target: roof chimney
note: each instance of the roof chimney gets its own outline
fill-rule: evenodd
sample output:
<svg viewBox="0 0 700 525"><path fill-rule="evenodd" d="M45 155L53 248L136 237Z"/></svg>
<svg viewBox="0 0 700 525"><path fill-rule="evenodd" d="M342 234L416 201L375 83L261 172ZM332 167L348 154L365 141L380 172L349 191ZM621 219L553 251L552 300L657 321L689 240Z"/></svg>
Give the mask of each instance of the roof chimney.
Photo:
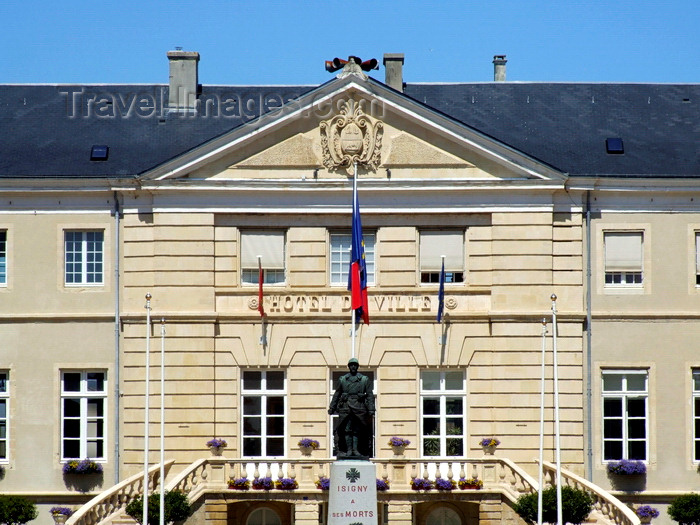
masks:
<svg viewBox="0 0 700 525"><path fill-rule="evenodd" d="M195 109L198 84L198 64L200 56L197 52L182 51L179 47L176 50L167 52L167 56L169 61L169 93L168 104L169 108L178 111L186 111Z"/></svg>
<svg viewBox="0 0 700 525"><path fill-rule="evenodd" d="M493 61L494 67L494 82L506 82L506 55L494 55Z"/></svg>
<svg viewBox="0 0 700 525"><path fill-rule="evenodd" d="M383 56L383 64L385 68L385 84L398 91L403 92L403 72L402 72L404 61L404 53L385 53Z"/></svg>

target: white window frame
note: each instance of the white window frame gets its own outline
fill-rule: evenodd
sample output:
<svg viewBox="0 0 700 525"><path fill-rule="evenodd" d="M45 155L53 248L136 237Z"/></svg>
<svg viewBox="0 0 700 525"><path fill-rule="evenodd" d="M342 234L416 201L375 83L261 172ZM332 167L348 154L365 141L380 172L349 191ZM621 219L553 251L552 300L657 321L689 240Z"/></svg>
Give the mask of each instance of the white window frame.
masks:
<svg viewBox="0 0 700 525"><path fill-rule="evenodd" d="M84 287L103 286L105 277L105 253L104 230L96 229L83 230L75 229L66 229L64 233L64 282L67 287ZM68 249L74 243L78 245L75 249ZM80 269L76 271L73 265L80 265ZM98 235L100 239L91 237L92 235ZM79 239L71 238L78 235Z"/></svg>
<svg viewBox="0 0 700 525"><path fill-rule="evenodd" d="M466 280L466 260L465 229L425 229L419 231L418 247L419 271L419 282L424 285L430 285L439 283L442 264L442 255L445 255L445 284L463 284Z"/></svg>
<svg viewBox="0 0 700 525"><path fill-rule="evenodd" d="M645 232L638 230L608 230L603 232L603 254L604 276L603 283L606 288L642 288L644 284L644 266ZM612 245L612 238L617 237L626 237L630 239L639 237L639 252L638 257L632 257L628 260L624 261L616 258L614 262L610 261L608 250L608 246ZM637 241L632 241L635 245Z"/></svg>
<svg viewBox="0 0 700 525"><path fill-rule="evenodd" d="M259 284L259 270L257 256L261 255L261 264L263 271L263 284L283 286L286 282L286 232L282 230L242 230L240 234L240 261L241 283L246 286ZM271 243L261 242L256 242L255 237L262 238L269 235L273 239ZM280 241L274 240L277 236L281 237L281 254L277 252L275 244Z"/></svg>
<svg viewBox="0 0 700 525"><path fill-rule="evenodd" d="M649 435L650 431L649 418L649 371L645 369L609 369L602 370L601 379L601 456L603 463L625 459L630 460L640 460L648 463L649 453ZM605 377L614 375L622 376L621 389L606 389ZM639 401L644 400L644 416L630 414L630 401ZM633 423L643 421L644 427L644 438L630 436L630 428ZM620 443L622 452L619 457L614 457L606 451L606 443ZM620 414L606 414L606 402L619 401ZM644 389L629 388L631 377L644 379ZM643 458L637 453L631 453L631 446L637 443L644 443ZM615 430L615 422L619 423L619 437L615 435L610 437L606 436L606 421L611 430Z"/></svg>
<svg viewBox="0 0 700 525"><path fill-rule="evenodd" d="M9 459L10 417L9 419L10 408L10 374L8 370L0 370L0 405L4 405L4 411L0 413L0 428L5 432L0 431L0 464L8 464Z"/></svg>
<svg viewBox="0 0 700 525"><path fill-rule="evenodd" d="M447 458L464 457L467 453L467 408L466 385L466 375L464 370L420 370L420 420L421 434L420 453L421 457L440 458ZM462 415L457 415L448 414L448 399L461 399ZM425 408L426 400L437 398L439 406L437 414L425 414ZM448 454L448 440L455 440L461 439L461 454ZM461 419L461 434L453 434L448 432L448 421ZM438 454L426 455L427 440L434 441L437 437L439 449ZM438 389L429 389L424 386L426 378L437 375ZM457 374L461 374L461 387L457 389L453 388L447 388L448 378L452 381ZM428 430L426 424L429 420L438 422L437 434L427 434Z"/></svg>
<svg viewBox="0 0 700 525"><path fill-rule="evenodd" d="M694 234L695 240L695 284L696 288L700 288L700 231L695 231L695 236Z"/></svg>
<svg viewBox="0 0 700 525"><path fill-rule="evenodd" d="M79 460L87 458L98 461L103 461L107 460L108 410L108 379L106 370L62 370L60 383L61 397L60 411L61 415L60 435L61 461ZM79 437L65 436L66 421L79 421ZM66 390L66 374L79 374L79 390ZM79 400L79 416L66 415L66 400ZM75 456L67 456L65 450L65 441L77 441L79 445L79 454ZM102 378L102 390L90 389L90 374L100 374ZM90 414L91 402L98 400L102 402L102 415ZM102 454L90 454L91 443L101 443L102 447ZM101 436L98 431L101 422Z"/></svg>
<svg viewBox="0 0 700 525"><path fill-rule="evenodd" d="M0 229L0 287L7 287L8 281L8 233L6 229Z"/></svg>
<svg viewBox="0 0 700 525"><path fill-rule="evenodd" d="M692 450L693 462L697 463L700 462L700 368L694 368L692 371L692 391L691 395L692 399L692 415L693 443Z"/></svg>
<svg viewBox="0 0 700 525"><path fill-rule="evenodd" d="M241 409L241 444L240 448L242 457L249 458L277 458L286 456L287 444L288 400L287 391L287 373L282 370L266 370L249 369L241 371L241 399L240 403ZM272 397L281 397L283 402L282 427L282 433L270 435L268 431L267 399ZM261 374L260 388L247 388L245 376L250 373L257 373ZM277 389L268 387L268 377L271 373L282 374L283 388ZM270 439L282 440L281 454L273 455L269 454L268 443ZM256 398L260 399L259 413L247 412L246 398ZM260 417L260 433L252 433L245 423L247 419L251 419ZM250 454L247 448L246 440L259 440L260 455ZM269 417L280 418L279 414L270 414Z"/></svg>
<svg viewBox="0 0 700 525"><path fill-rule="evenodd" d="M331 286L346 286L347 288L351 253L352 232L331 232L329 242L330 246L329 253L329 273ZM363 231L363 239L365 246L365 255L367 282L369 286L375 285L376 237L376 233L371 231Z"/></svg>

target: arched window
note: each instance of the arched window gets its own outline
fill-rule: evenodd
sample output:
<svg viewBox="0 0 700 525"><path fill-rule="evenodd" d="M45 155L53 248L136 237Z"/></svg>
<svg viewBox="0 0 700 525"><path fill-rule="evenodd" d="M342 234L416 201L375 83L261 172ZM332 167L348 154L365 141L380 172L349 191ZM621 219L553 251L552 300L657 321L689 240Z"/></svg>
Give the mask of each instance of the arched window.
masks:
<svg viewBox="0 0 700 525"><path fill-rule="evenodd" d="M246 525L281 525L281 519L275 511L267 507L262 507L257 509L250 514L246 522Z"/></svg>
<svg viewBox="0 0 700 525"><path fill-rule="evenodd" d="M430 512L426 521L426 525L461 525L462 523L460 517L454 510L447 507L440 507Z"/></svg>

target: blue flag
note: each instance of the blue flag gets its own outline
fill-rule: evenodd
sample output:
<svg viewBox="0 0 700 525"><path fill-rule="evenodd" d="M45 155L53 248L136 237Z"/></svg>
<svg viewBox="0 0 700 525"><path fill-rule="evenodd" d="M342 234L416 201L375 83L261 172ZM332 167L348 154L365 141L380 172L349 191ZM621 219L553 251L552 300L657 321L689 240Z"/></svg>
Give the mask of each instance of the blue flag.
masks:
<svg viewBox="0 0 700 525"><path fill-rule="evenodd" d="M359 204L355 186L353 200L354 202L352 220L351 258L349 271L348 288L351 292L351 308L355 310L356 314L355 318L357 323L361 319L365 324L369 324L368 300L367 291L367 276L365 255Z"/></svg>
<svg viewBox="0 0 700 525"><path fill-rule="evenodd" d="M445 274L444 260L443 258L442 265L439 282L438 303L437 318L437 322L440 323L443 315L444 305L444 296Z"/></svg>

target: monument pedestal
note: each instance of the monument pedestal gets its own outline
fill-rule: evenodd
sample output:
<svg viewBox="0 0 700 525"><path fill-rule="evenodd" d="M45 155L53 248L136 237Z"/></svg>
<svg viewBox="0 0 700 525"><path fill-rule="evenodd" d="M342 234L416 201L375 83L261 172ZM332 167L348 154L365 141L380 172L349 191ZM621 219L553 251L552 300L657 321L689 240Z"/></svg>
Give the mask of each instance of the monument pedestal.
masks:
<svg viewBox="0 0 700 525"><path fill-rule="evenodd" d="M376 488L376 466L368 461L342 460L331 463L330 475L328 523L335 525L349 525L353 524L370 525L378 525L377 493Z"/></svg>

